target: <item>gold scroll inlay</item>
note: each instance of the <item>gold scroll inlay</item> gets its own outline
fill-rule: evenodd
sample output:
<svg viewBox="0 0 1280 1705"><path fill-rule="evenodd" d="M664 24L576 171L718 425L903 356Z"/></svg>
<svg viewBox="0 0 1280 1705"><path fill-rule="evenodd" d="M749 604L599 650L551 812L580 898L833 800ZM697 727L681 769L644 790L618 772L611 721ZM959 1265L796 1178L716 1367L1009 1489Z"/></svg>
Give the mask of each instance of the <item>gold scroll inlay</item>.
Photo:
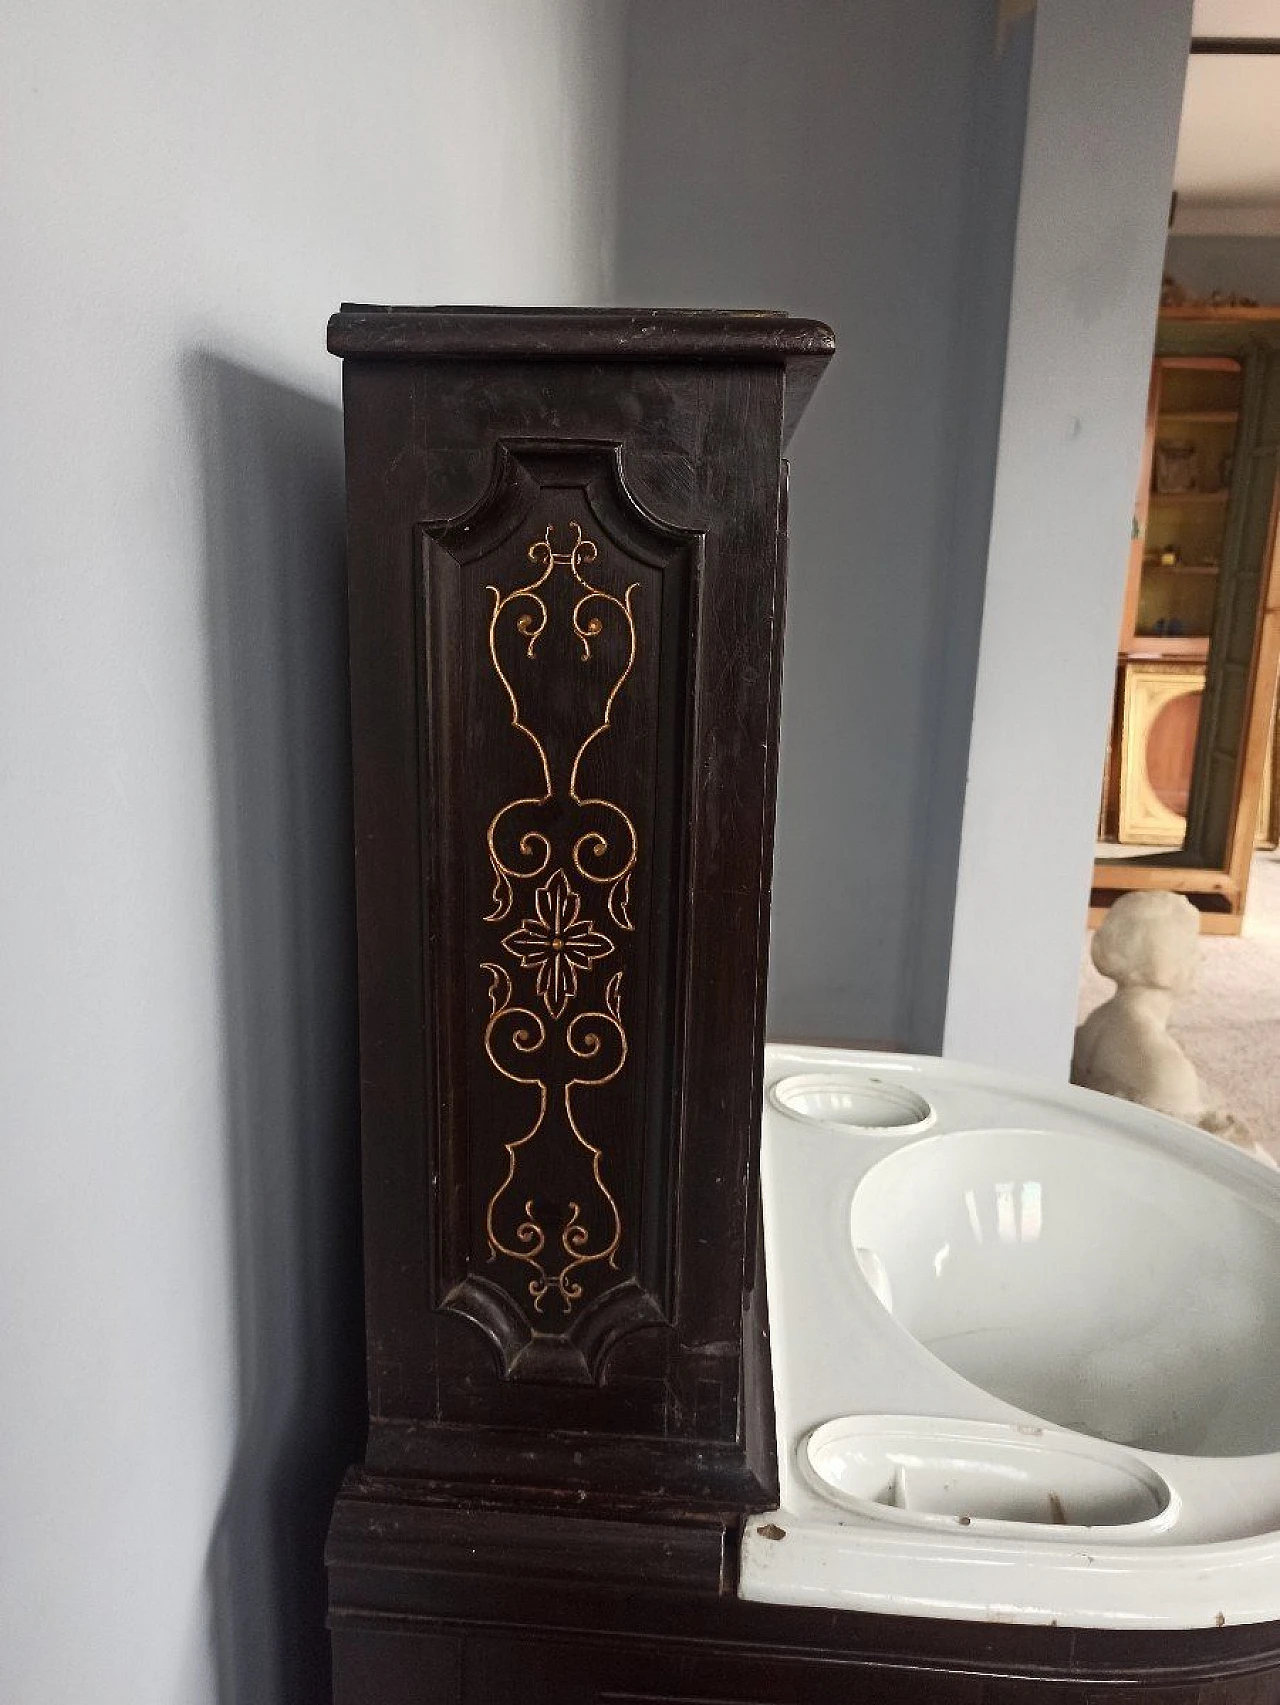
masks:
<svg viewBox="0 0 1280 1705"><path fill-rule="evenodd" d="M485 1224L490 1260L508 1256L531 1269L527 1290L537 1313L554 1294L567 1315L584 1294L580 1270L600 1261L616 1268L623 1227L616 1200L604 1179L602 1151L583 1130L577 1092L613 1082L625 1064L629 1045L622 1018L623 971L613 972L598 1003L577 1007L581 982L617 950L608 925L631 932L630 885L638 854L638 835L631 817L613 801L581 792L580 774L587 749L610 729L614 702L632 673L637 653L633 582L620 597L591 582L583 570L598 559L598 547L571 521L569 549L556 550L552 526L526 550L535 577L504 594L494 585L488 633L489 658L510 702L511 726L532 744L541 773L543 791L509 800L494 813L485 835L494 884L488 923L505 922L524 896L523 919L500 940L514 967L487 960L490 1012L483 1039L489 1062L506 1079L537 1091L529 1129L505 1144L506 1175L487 1203ZM529 724L499 647L505 623L513 627L532 662L549 622L550 582L558 572L568 577L577 592L569 617L582 662L588 662L610 616L621 617L625 658L606 688L598 720L562 765L552 760L547 739ZM571 1197L559 1212L558 1230L521 1187L522 1168L535 1141L550 1139L553 1126L588 1158L586 1178L596 1202ZM559 854L545 818L553 800L567 804L572 825ZM576 882L590 885L604 903L600 923L588 916ZM515 969L529 974L527 993L516 989ZM554 1057L567 1062L553 1076L546 1063Z"/></svg>

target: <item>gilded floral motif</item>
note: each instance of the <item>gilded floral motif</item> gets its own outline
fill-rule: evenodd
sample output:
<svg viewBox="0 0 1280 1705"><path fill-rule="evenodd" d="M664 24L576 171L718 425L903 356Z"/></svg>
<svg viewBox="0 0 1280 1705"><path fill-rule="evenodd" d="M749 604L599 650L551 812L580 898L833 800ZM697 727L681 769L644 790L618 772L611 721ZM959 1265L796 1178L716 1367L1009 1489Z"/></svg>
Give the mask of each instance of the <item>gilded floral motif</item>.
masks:
<svg viewBox="0 0 1280 1705"><path fill-rule="evenodd" d="M584 1295L581 1269L602 1262L615 1267L623 1230L620 1212L603 1174L603 1152L580 1125L576 1094L613 1081L625 1065L629 1047L622 1021L622 971L614 972L600 998L578 1007L579 979L616 951L614 940L582 913L583 900L568 872L597 889L607 915L603 928L633 929L627 902L639 848L634 823L615 802L582 792L579 775L588 749L610 730L613 704L632 672L637 648L632 583L620 597L588 581L582 569L598 559L598 546L572 521L568 550L556 550L553 526L527 548L537 576L505 593L489 586L493 601L488 637L491 662L510 703L512 728L529 741L537 758L543 791L505 802L490 821L486 843L495 883L488 923L504 921L533 882L532 913L502 938L502 947L534 981L533 993L518 997L510 971L488 962L491 1011L483 1042L490 1062L504 1078L537 1091L532 1125L506 1143L507 1174L487 1203L485 1225L491 1259L507 1256L532 1271L526 1287L536 1314L554 1294L567 1315ZM620 621L625 650L586 739L554 763L546 734L531 727L499 653L499 626L514 627L529 661L539 660L538 644L551 618L545 593L557 569L573 582L572 629L585 664L605 632L606 618ZM557 1229L522 1183L525 1155L533 1142L567 1141L587 1172L580 1200L567 1182ZM538 1063L557 1049L570 1069ZM539 1000L556 1032L524 1000ZM570 830L552 827L562 810Z"/></svg>
<svg viewBox="0 0 1280 1705"><path fill-rule="evenodd" d="M613 942L597 931L592 921L580 918L581 902L562 869L557 869L551 878L534 892L535 916L524 920L520 928L503 937L503 947L526 968L536 967L536 989L552 1019L559 1019L570 1000L577 994L578 972L589 970L595 961L614 952Z"/></svg>

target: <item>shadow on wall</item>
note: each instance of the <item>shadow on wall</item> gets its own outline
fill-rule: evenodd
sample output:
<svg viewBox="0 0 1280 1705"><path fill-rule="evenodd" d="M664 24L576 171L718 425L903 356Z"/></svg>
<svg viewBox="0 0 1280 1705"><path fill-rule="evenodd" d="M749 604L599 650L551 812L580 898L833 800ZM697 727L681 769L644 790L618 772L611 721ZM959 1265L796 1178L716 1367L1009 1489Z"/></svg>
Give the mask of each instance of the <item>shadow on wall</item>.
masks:
<svg viewBox="0 0 1280 1705"><path fill-rule="evenodd" d="M221 1705L310 1705L331 1699L322 1551L333 1497L344 1467L360 1455L364 1410L359 1252L355 976L340 411L202 351L188 358L183 378L204 473L210 679L218 811L231 1213L239 1355L237 1448L207 1564Z"/></svg>

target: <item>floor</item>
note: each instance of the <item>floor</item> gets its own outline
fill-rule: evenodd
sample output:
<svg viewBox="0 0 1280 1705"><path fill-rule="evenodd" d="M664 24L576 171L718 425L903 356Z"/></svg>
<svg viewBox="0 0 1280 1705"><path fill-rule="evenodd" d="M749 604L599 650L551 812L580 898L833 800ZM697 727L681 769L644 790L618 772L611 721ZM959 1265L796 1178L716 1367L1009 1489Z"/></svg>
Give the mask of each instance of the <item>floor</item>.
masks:
<svg viewBox="0 0 1280 1705"><path fill-rule="evenodd" d="M1216 1100L1246 1124L1254 1138L1280 1161L1280 852L1258 853L1253 864L1243 932L1240 937L1202 937L1202 963L1195 988L1177 1004L1170 1028L1214 1092ZM1093 968L1086 949L1082 965L1079 1012L1081 1019L1111 995L1113 985Z"/></svg>

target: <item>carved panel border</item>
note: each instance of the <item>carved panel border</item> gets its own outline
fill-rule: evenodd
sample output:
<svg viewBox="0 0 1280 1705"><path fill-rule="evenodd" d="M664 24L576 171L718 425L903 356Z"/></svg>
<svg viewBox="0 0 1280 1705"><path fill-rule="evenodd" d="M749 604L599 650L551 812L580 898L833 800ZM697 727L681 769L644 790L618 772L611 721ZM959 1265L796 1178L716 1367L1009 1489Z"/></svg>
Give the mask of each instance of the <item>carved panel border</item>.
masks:
<svg viewBox="0 0 1280 1705"><path fill-rule="evenodd" d="M423 834L434 1139L435 1303L485 1331L510 1378L592 1383L619 1335L669 1319L672 1235L660 1183L678 1148L682 991L671 987L684 920L683 896L696 625L703 538L651 516L626 485L617 444L500 442L489 489L466 515L421 528Z"/></svg>

